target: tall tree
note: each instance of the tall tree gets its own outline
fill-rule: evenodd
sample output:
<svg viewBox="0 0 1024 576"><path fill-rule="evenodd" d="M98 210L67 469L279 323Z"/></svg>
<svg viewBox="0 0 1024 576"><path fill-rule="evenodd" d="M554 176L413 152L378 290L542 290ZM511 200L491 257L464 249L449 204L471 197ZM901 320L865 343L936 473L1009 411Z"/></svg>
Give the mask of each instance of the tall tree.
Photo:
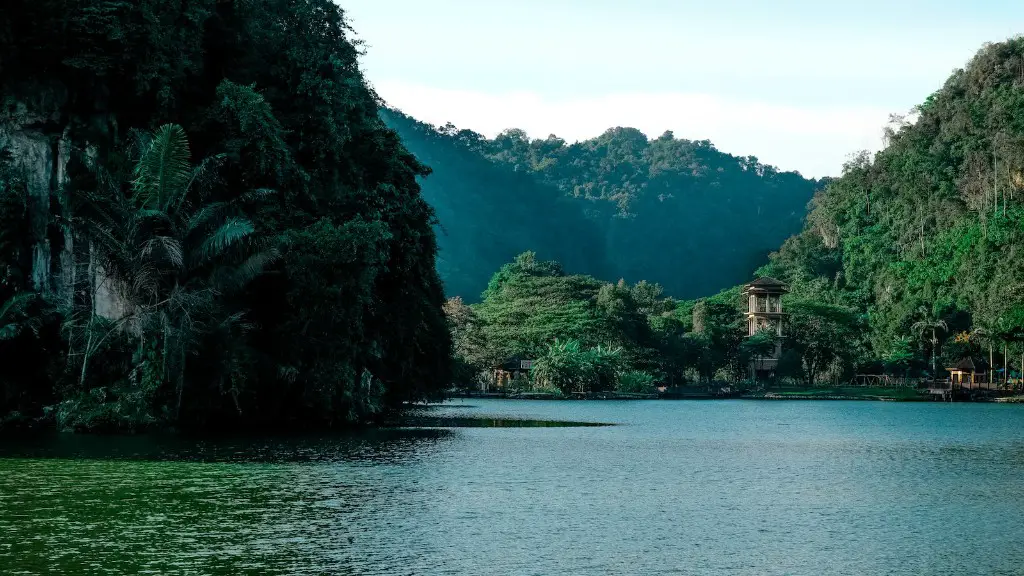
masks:
<svg viewBox="0 0 1024 576"><path fill-rule="evenodd" d="M912 329L920 338L928 334L928 340L931 345L931 361L932 377L934 378L936 374L936 362L938 354L938 347L939 343L938 334L938 330L944 332L948 331L948 325L944 320L933 315L927 307L921 306L918 312L922 318L912 325Z"/></svg>

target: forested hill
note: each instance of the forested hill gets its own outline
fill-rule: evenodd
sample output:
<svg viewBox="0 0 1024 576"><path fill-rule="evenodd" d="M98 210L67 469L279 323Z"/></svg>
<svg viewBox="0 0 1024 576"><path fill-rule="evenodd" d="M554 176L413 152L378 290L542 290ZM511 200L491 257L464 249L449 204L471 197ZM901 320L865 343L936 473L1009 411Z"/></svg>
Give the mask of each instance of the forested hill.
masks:
<svg viewBox="0 0 1024 576"><path fill-rule="evenodd" d="M328 427L364 419L409 401L434 397L450 383L450 340L442 307L444 294L435 266L436 246L432 213L415 180L426 171L378 117L379 99L366 85L342 10L331 0L136 2L97 0L5 0L0 11L0 330L0 359L11 360L0 374L0 426L49 424L66 429L136 430L149 427Z"/></svg>
<svg viewBox="0 0 1024 576"><path fill-rule="evenodd" d="M847 165L843 175L815 197L804 232L786 242L763 273L789 280L795 291L822 301L847 305L863 313L871 326L864 339L865 358L907 359L912 351L920 361L930 350L931 329L922 337L920 327L936 326L937 345L949 361L972 349L995 347L997 364L1004 343L1018 360L1024 343L1024 270L1019 261L1024 252L1024 40L1016 39L984 47L965 68L957 71L906 120L891 131L888 146L872 158L866 154Z"/></svg>
<svg viewBox="0 0 1024 576"><path fill-rule="evenodd" d="M397 111L385 109L380 112L383 120L401 136L404 145L422 162L429 166L430 174L421 179L423 198L433 206L440 224L437 232L439 249L437 267L445 285L446 292L473 302L483 292L494 270L521 252L532 249L542 258L558 260L570 268L602 277L613 273L607 265L603 232L598 224L587 219L576 203L560 194L556 188L541 183L525 172L518 172L490 161L473 148L479 138L476 134L447 127L436 129Z"/></svg>
<svg viewBox="0 0 1024 576"><path fill-rule="evenodd" d="M800 231L807 204L819 183L760 163L756 158L731 156L716 149L710 142L678 139L668 132L653 141L634 128L613 128L599 137L571 145L554 136L532 141L521 130L508 130L492 140L474 132L449 125L436 129L395 112L384 110L384 116L414 154L434 171L422 181L424 196L436 208L442 227L439 268L448 293L475 301L494 269L522 250L535 250L540 257L559 259L567 269L604 278L647 279L661 284L675 297L702 297L747 279L787 237Z"/></svg>
<svg viewBox="0 0 1024 576"><path fill-rule="evenodd" d="M738 157L717 150L711 142L677 139L670 131L651 141L637 129L619 127L608 130L599 137L570 145L556 137L530 141L522 131L509 130L492 140L480 140L479 147L493 160L533 174L541 181L557 186L563 193L578 200L590 218L602 225L609 257L617 275L631 280L642 278L662 284L670 295L683 298L707 295L748 278L751 270L766 260L768 253L800 229L807 203L818 184L793 172L782 172L751 157Z"/></svg>

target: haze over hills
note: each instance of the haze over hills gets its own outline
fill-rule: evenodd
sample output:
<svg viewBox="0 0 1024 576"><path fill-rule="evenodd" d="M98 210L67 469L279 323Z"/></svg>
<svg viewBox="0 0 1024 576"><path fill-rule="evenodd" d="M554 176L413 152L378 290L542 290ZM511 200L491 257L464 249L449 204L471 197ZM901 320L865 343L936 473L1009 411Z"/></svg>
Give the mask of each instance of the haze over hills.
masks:
<svg viewBox="0 0 1024 576"><path fill-rule="evenodd" d="M800 229L806 205L821 182L765 165L753 157L738 157L717 150L711 142L677 139L670 131L653 140L634 128L613 128L596 138L572 144L554 136L532 140L521 130L508 130L493 139L451 125L435 128L395 111L385 110L382 115L416 157L433 169L421 182L424 196L436 210L441 224L438 266L448 294L475 301L495 269L520 252L534 249L539 257L559 260L569 270L610 279L646 280L662 284L671 296L686 298L708 295L747 279L751 271L766 262L767 254Z"/></svg>
<svg viewBox="0 0 1024 576"><path fill-rule="evenodd" d="M422 195L434 209L440 224L436 229L439 248L437 267L449 295L458 295L471 302L478 297L497 268L525 250L535 250L541 258L558 260L570 268L603 277L613 272L608 265L602 231L597 224L585 218L578 204L560 194L557 188L539 182L526 172L513 170L491 161L472 147L476 144L476 134L448 129L438 130L396 111L384 109L380 112L387 125L398 132L405 146L422 162L430 167L431 173L421 179Z"/></svg>

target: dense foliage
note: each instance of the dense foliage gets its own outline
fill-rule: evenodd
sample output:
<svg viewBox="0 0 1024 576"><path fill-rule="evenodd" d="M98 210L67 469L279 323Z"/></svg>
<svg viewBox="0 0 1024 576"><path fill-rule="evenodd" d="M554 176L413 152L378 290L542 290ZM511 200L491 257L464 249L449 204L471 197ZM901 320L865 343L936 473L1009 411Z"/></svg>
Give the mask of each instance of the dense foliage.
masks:
<svg viewBox="0 0 1024 576"><path fill-rule="evenodd" d="M1024 38L984 47L965 69L958 71L908 119L895 118L887 147L873 157L862 153L846 165L843 175L815 194L804 230L787 241L756 274L783 279L792 291L782 300L788 317L776 378L806 384L843 384L859 373L945 378L945 368L971 356L985 378L1006 379L1024 365L1024 272L1014 263L1024 246ZM690 379L743 379L749 362L774 346L773 336L764 333L747 338L738 287L704 299L667 304L671 326L658 314L646 315L645 329L628 320L633 305L601 306L600 297L626 288L553 273L538 281L521 270L504 268L495 277L477 312L484 340L508 343L503 352L539 356L541 342L576 338L587 345L621 346L625 368L645 370L666 382L673 375ZM625 186L658 144L633 133L632 148L620 146L630 131L617 130L591 142L568 146L555 139L530 142L514 131L489 141L478 138L476 146L495 160L532 172L599 207L614 204L615 216L639 215L650 198L652 180L637 188ZM607 310L628 312L609 323ZM591 162L611 150L615 161ZM587 167L599 177L572 176ZM721 258L722 250L709 247L703 252ZM638 260L658 250L635 251ZM665 241L661 253L679 246ZM650 278L659 268L646 262ZM650 225L652 235L665 228ZM690 257L703 251L690 248ZM660 139L667 147L674 139Z"/></svg>
<svg viewBox="0 0 1024 576"><path fill-rule="evenodd" d="M964 69L956 71L940 90L928 97L909 118L897 118L888 131L888 146L874 156L862 154L847 164L843 175L815 196L804 232L788 240L760 273L788 280L795 296L856 311L867 325L845 353L845 365L864 371L925 371L943 377L943 369L965 355L984 356L998 367L1017 365L1024 350L1024 272L1016 260L1024 251L1024 59L1024 39L985 46Z"/></svg>
<svg viewBox="0 0 1024 576"><path fill-rule="evenodd" d="M598 225L586 218L578 205L553 187L540 183L528 173L515 171L490 161L471 147L477 135L469 131L459 131L450 125L435 129L397 111L384 109L381 116L401 137L404 144L422 162L430 166L432 172L421 180L423 196L436 211L438 218L438 270L444 282L446 293L473 300L483 291L493 270L527 249L536 250L540 257L557 260L570 268L601 276L607 271L604 237Z"/></svg>
<svg viewBox="0 0 1024 576"><path fill-rule="evenodd" d="M662 347L661 335L678 327L673 300L662 298L660 287L643 282L633 285L604 283L589 276L566 274L558 262L537 260L533 252L525 252L503 266L492 278L479 303L467 306L458 298L450 299L445 309L451 326L456 357L469 368L460 375L462 384L468 384L477 373L514 356L541 358L537 370L550 385L566 391L614 387L614 378L608 377L597 383L598 374L614 373L618 367L651 370L664 366L668 372L679 373L678 358ZM649 318L662 318L657 327L650 325Z"/></svg>
<svg viewBox="0 0 1024 576"><path fill-rule="evenodd" d="M537 260L533 252L525 252L496 271L478 304L466 305L459 297L449 299L445 308L453 338L455 355L460 368L456 381L470 388L489 381L488 369L515 357L535 360L529 380L518 384L533 390L557 390L560 394L617 391L627 393L650 393L656 385L672 387L749 381L751 360L769 355L775 349L777 336L764 330L748 338L745 312L746 304L737 287L700 300L680 301L664 296L659 285L641 281L633 285L603 282L589 276L566 274L558 262ZM795 296L787 299L790 322L783 358L775 379L805 385L848 376L843 370L856 351L848 344L864 331L860 316L847 307L808 300Z"/></svg>
<svg viewBox="0 0 1024 576"><path fill-rule="evenodd" d="M570 268L599 277L657 280L673 296L690 298L711 294L746 279L787 237L799 231L808 201L821 183L762 164L754 157L737 157L718 151L710 142L676 139L670 132L652 141L635 129L615 128L596 138L570 145L557 137L531 141L521 130L508 130L491 141L470 130L460 130L451 125L433 129L394 111L385 116L416 155L434 169L424 181L424 194L437 208L441 224L451 240L442 235L439 267L449 294L473 300L495 268L523 250L535 250L544 258L554 258Z"/></svg>
<svg viewBox="0 0 1024 576"><path fill-rule="evenodd" d="M443 291L437 272L433 211L421 196L417 178L429 172L378 118L379 101L363 80L342 11L331 0L246 0L218 1L13 0L0 11L0 313L0 357L8 361L0 378L0 419L12 424L54 420L61 428L125 430L150 426L327 426L351 422L411 400L432 397L450 381L450 340L442 311Z"/></svg>
<svg viewBox="0 0 1024 576"><path fill-rule="evenodd" d="M479 140L476 146L495 162L529 173L576 199L588 217L601 226L613 277L646 278L664 286L666 291L681 299L709 295L749 278L750 271L766 261L767 254L800 229L808 202L819 183L792 172L782 172L751 157L738 157L719 151L710 142L678 139L670 131L652 140L633 128L613 128L596 138L571 145L554 136L530 141L521 130L508 130L493 140Z"/></svg>

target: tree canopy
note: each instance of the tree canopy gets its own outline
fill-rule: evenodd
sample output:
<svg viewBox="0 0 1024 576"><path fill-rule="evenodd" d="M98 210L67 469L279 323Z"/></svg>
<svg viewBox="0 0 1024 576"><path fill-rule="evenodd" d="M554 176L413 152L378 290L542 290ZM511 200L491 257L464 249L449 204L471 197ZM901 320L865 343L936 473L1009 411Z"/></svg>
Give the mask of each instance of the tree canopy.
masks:
<svg viewBox="0 0 1024 576"><path fill-rule="evenodd" d="M887 133L889 145L875 155L863 153L848 161L843 174L814 196L804 230L784 243L761 273L788 280L797 294L825 303L848 307L864 315L868 327L860 332L862 355L856 360L864 366L886 360L906 367L908 347L916 352L919 363L948 347L951 354L970 353L945 344L957 334L979 327L1018 353L1024 351L1016 335L1024 331L1021 290L1024 285L1024 271L1014 263L1024 247L1024 89L1024 40L1017 38L984 46L964 68L957 71L906 118L895 118ZM943 363L958 360L947 356Z"/></svg>
<svg viewBox="0 0 1024 576"><path fill-rule="evenodd" d="M495 268L523 250L532 250L546 258L555 258L573 270L603 278L644 278L661 284L669 294L679 298L703 297L743 281L789 236L799 231L808 201L822 183L764 165L755 158L734 156L717 150L710 142L679 139L670 133L651 140L634 128L615 128L594 139L572 144L554 136L532 140L521 130L507 130L493 139L450 125L435 127L424 125L394 110L384 115L418 157L434 169L423 181L424 194L437 208L442 229L439 267L449 295L472 300Z"/></svg>

